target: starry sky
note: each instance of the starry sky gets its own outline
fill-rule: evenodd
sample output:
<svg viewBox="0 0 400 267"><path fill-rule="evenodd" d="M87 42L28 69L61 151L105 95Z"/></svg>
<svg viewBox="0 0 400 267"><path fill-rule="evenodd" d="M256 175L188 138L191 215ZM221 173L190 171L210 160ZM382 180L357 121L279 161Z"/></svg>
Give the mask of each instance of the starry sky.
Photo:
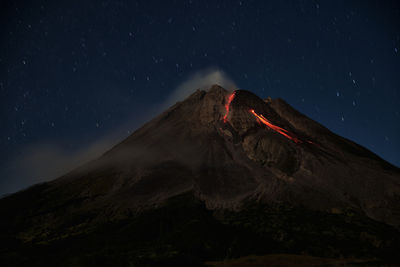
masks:
<svg viewBox="0 0 400 267"><path fill-rule="evenodd" d="M129 135L133 130L162 111L163 104L182 83L197 74L220 71L240 88L249 90L262 97L281 97L298 110L337 133L364 146L396 166L400 166L400 5L394 1L244 1L150 1L65 1L0 1L0 104L0 194L14 192L35 183L54 178L80 164L82 160L89 160Z"/></svg>

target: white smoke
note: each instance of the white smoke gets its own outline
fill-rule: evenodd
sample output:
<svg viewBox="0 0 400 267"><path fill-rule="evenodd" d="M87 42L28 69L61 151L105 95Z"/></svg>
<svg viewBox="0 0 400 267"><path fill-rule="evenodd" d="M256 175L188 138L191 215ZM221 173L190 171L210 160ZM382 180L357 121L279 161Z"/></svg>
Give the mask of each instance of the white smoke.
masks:
<svg viewBox="0 0 400 267"><path fill-rule="evenodd" d="M179 101L181 101L193 93L198 89L206 89L215 84L217 84L226 89L231 91L237 89L237 87L233 81L233 80L228 77L226 73L221 70L213 68L210 69L199 71L190 76L187 80L180 84L170 95L165 103L165 106L169 106L174 104Z"/></svg>

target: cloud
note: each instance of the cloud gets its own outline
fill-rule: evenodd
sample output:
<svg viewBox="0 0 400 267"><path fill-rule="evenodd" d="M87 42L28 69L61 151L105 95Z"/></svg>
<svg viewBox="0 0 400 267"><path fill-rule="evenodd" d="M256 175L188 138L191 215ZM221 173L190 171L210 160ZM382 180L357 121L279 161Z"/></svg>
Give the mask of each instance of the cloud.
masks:
<svg viewBox="0 0 400 267"><path fill-rule="evenodd" d="M71 140L53 141L45 140L39 143L30 145L24 149L22 154L1 166L0 171L0 196L3 194L20 190L34 184L54 179L90 161L99 157L129 135L130 131L134 130L133 127L138 126L158 113L177 102L184 99L198 89L206 89L212 85L217 84L228 90L233 90L237 88L234 82L221 70L215 68L211 68L206 70L197 72L192 75L175 89L164 102L157 106L156 110L149 109L139 116L137 115L129 120L117 130L107 134L88 144L80 144L75 140ZM79 148L75 149L71 149L67 144L76 144ZM133 153L131 149L129 153Z"/></svg>
<svg viewBox="0 0 400 267"><path fill-rule="evenodd" d="M165 103L165 106L170 106L174 104L179 101L183 100L198 89L206 89L212 85L217 84L228 90L234 90L238 88L233 81L228 77L226 73L221 70L215 68L211 68L206 70L197 72L192 75L185 81L178 86L170 95Z"/></svg>
<svg viewBox="0 0 400 267"><path fill-rule="evenodd" d="M123 138L121 130L104 136L93 142L76 149L69 149L66 144L71 142L54 142L48 141L27 146L21 155L8 162L1 172L2 176L0 190L0 195L5 193L14 192L30 185L54 179L62 175L67 173L75 168L88 162L98 157L114 146L115 144Z"/></svg>

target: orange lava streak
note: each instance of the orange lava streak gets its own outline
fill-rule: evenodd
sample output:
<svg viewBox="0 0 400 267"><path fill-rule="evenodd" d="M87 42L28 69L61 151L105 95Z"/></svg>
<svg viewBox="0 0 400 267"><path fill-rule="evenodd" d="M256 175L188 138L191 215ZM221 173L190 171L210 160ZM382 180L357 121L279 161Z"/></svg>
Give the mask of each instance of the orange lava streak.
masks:
<svg viewBox="0 0 400 267"><path fill-rule="evenodd" d="M256 117L264 124L273 130L281 134L287 138L295 142L296 143L302 143L302 141L300 140L291 133L284 129L271 123L271 122L262 115L257 114L253 109L249 111Z"/></svg>
<svg viewBox="0 0 400 267"><path fill-rule="evenodd" d="M223 118L224 123L226 123L228 120L229 111L231 102L232 102L235 96L235 92L233 92L229 97L227 103L225 105L226 112Z"/></svg>

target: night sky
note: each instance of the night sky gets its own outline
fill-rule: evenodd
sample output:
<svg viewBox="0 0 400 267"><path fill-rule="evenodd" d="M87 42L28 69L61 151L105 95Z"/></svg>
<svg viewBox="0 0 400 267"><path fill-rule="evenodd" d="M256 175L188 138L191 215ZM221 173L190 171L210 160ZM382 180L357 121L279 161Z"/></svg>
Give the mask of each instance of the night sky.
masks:
<svg viewBox="0 0 400 267"><path fill-rule="evenodd" d="M0 54L0 126L0 195L22 189L31 184L53 178L92 158L120 141L143 123L160 113L175 89L192 77L214 72L222 72L240 88L252 91L261 97L281 97L298 110L337 133L366 147L394 165L400 166L400 4L388 1L274 1L61 1L1 1Z"/></svg>

